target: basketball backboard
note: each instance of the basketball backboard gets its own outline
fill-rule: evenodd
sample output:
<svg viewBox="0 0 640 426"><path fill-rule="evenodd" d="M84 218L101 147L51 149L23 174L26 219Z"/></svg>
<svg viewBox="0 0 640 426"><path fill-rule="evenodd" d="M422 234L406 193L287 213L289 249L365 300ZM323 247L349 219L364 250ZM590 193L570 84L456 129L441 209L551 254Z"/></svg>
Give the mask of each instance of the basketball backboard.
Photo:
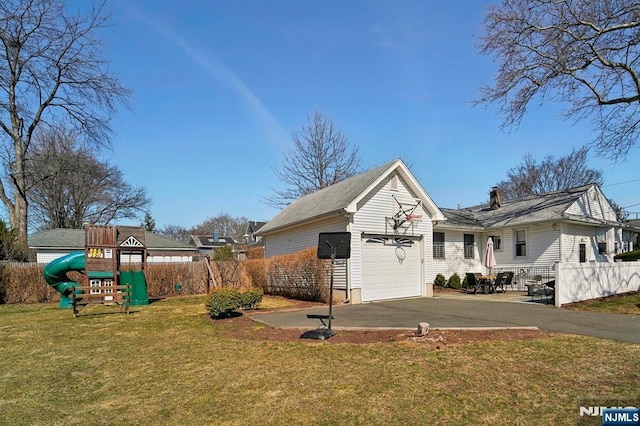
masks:
<svg viewBox="0 0 640 426"><path fill-rule="evenodd" d="M350 252L351 232L325 232L323 233L319 233L317 256L320 259L346 259L350 258Z"/></svg>

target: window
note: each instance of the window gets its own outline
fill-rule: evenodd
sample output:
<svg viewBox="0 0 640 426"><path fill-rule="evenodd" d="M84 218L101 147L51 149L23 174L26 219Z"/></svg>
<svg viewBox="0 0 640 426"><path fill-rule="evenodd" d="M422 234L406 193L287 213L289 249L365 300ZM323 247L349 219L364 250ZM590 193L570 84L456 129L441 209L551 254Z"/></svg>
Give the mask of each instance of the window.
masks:
<svg viewBox="0 0 640 426"><path fill-rule="evenodd" d="M518 257L522 257L527 255L526 250L526 231L524 230L517 230L515 233L515 242L516 256Z"/></svg>
<svg viewBox="0 0 640 426"><path fill-rule="evenodd" d="M586 261L586 244L582 243L580 244L579 245L579 262L581 263L585 263Z"/></svg>
<svg viewBox="0 0 640 426"><path fill-rule="evenodd" d="M606 234L606 230L604 229L598 229L596 232L596 240L598 248L598 253L601 254L606 254L607 252Z"/></svg>
<svg viewBox="0 0 640 426"><path fill-rule="evenodd" d="M445 259L445 246L444 248L445 234L442 232L433 232L433 259Z"/></svg>
<svg viewBox="0 0 640 426"><path fill-rule="evenodd" d="M100 288L103 282L99 279L91 279L90 282L90 287L92 287L90 290L90 294L101 294L102 292Z"/></svg>
<svg viewBox="0 0 640 426"><path fill-rule="evenodd" d="M394 190L398 190L398 177L399 176L395 175L390 179L390 189L396 191Z"/></svg>
<svg viewBox="0 0 640 426"><path fill-rule="evenodd" d="M473 259L474 257L474 244L475 240L473 234L464 234L464 258L467 259Z"/></svg>
<svg viewBox="0 0 640 426"><path fill-rule="evenodd" d="M500 235L491 235L490 238L492 238L494 249L494 251L500 251L502 250L501 237Z"/></svg>

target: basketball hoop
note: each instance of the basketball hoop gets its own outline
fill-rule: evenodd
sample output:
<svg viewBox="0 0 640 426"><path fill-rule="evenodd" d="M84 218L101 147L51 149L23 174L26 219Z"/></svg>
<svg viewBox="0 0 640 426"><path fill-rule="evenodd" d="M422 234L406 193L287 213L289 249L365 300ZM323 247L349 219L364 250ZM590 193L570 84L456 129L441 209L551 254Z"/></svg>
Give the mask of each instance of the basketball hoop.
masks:
<svg viewBox="0 0 640 426"><path fill-rule="evenodd" d="M406 215L406 220L409 221L416 222L421 220L422 216L421 214L410 214Z"/></svg>
<svg viewBox="0 0 640 426"><path fill-rule="evenodd" d="M417 209L422 205L422 201L416 198L415 203L401 202L393 195L391 195L397 206L397 209L392 218L393 220L393 229L397 232L401 228L407 229L407 226L411 226L420 221L422 215L414 212L421 211Z"/></svg>

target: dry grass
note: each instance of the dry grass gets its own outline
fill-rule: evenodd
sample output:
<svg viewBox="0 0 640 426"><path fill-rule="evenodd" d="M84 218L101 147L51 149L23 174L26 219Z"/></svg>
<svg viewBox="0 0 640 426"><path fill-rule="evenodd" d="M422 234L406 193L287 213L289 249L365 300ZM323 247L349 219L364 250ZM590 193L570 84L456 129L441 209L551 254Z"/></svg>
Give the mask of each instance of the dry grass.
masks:
<svg viewBox="0 0 640 426"><path fill-rule="evenodd" d="M222 331L233 324L225 321L212 322L205 316L204 295L168 299L135 309L131 315L119 314L116 307L86 307L79 319L52 304L0 306L0 359L4 360L0 373L0 424L328 424L576 424L579 398L594 395L640 398L640 346L582 337L564 336L535 340L479 343L449 346L438 352L416 343L330 344L302 341L290 343L227 338Z"/></svg>
<svg viewBox="0 0 640 426"><path fill-rule="evenodd" d="M568 309L585 311L615 313L640 315L640 292L634 292L630 293L610 296L598 299L579 302L569 305L563 306Z"/></svg>

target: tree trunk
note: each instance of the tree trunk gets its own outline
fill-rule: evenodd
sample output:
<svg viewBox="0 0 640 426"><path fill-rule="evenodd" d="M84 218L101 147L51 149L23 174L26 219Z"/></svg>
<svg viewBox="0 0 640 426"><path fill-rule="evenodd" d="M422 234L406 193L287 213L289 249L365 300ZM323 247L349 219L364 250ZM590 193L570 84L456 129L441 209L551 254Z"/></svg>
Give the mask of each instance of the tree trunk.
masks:
<svg viewBox="0 0 640 426"><path fill-rule="evenodd" d="M28 251L28 231L27 208L27 202L25 198L21 196L17 190L16 192L14 205L6 207L9 212L9 216L11 229L14 229L17 233L17 237L15 249L19 250L19 252L26 255Z"/></svg>

